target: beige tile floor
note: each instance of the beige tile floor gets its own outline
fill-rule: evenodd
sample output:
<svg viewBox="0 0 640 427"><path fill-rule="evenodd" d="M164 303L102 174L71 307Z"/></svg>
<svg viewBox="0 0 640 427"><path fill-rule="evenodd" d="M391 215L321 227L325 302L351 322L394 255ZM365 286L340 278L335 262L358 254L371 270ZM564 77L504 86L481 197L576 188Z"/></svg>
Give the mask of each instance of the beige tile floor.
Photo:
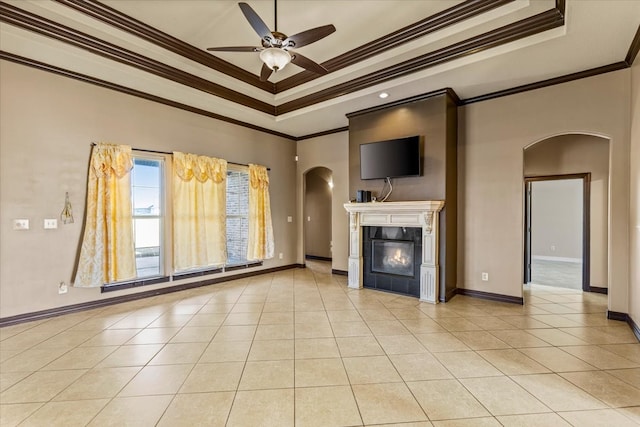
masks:
<svg viewBox="0 0 640 427"><path fill-rule="evenodd" d="M351 426L374 425L425 426L621 426L640 424L640 346L626 324L605 319L607 296L534 285L525 289L525 307L459 296L446 304L430 305L411 298L368 290L348 290L344 276L331 276L327 263L309 262L310 267L265 275L0 329L0 425L5 426L91 426L114 425L137 426Z"/></svg>

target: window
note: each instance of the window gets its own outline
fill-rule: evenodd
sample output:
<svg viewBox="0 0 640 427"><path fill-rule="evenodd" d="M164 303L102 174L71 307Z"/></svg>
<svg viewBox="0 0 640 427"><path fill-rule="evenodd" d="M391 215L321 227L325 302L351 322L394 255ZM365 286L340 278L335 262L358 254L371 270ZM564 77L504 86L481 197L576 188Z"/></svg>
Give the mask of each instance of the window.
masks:
<svg viewBox="0 0 640 427"><path fill-rule="evenodd" d="M164 274L163 245L164 200L163 196L164 186L164 165L162 159L135 156L131 179L132 191L134 239L136 262L137 278L160 276Z"/></svg>
<svg viewBox="0 0 640 427"><path fill-rule="evenodd" d="M134 152L131 179L132 218L136 266L136 277L132 280L107 283L102 286L102 292L112 291L176 280L219 272L233 270L261 264L261 261L247 261L249 238L249 172L246 167L229 165L226 178L226 234L225 238L227 258L224 265L175 271L172 249L171 225L165 221L171 221L172 209L167 205L172 199L172 186L166 187L166 162L171 160L168 156Z"/></svg>
<svg viewBox="0 0 640 427"><path fill-rule="evenodd" d="M229 167L227 174L226 214L227 246L227 265L231 266L247 264L248 230L249 196L249 175L247 171Z"/></svg>

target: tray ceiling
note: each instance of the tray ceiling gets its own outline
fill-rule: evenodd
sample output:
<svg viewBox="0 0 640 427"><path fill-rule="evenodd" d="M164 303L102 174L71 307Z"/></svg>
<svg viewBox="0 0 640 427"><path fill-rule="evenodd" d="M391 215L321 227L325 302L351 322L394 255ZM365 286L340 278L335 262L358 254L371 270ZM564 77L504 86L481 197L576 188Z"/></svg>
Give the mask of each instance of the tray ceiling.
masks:
<svg viewBox="0 0 640 427"><path fill-rule="evenodd" d="M336 32L297 51L328 68L329 74L319 77L292 64L272 75L268 82L260 82L258 75L262 64L257 53L207 52L206 47L227 46L259 46L259 40L235 1L217 0L12 0L0 3L0 58L31 65L199 113L298 137L347 126L347 113L450 87L463 100L472 100L495 92L600 67L621 68L640 25L640 1L592 0L466 0L414 0L388 1L384 0L322 1L280 0L277 4L277 30L289 35L321 25L334 24ZM274 27L274 2L264 0L247 1L273 31ZM384 90L391 96L383 101L377 95Z"/></svg>

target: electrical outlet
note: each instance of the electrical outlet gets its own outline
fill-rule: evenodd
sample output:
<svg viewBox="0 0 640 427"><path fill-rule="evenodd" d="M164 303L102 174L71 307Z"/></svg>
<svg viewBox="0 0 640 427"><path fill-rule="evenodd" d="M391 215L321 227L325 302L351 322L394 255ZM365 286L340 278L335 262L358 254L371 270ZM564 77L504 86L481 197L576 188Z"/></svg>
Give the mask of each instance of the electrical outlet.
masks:
<svg viewBox="0 0 640 427"><path fill-rule="evenodd" d="M279 259L283 259L283 253L279 253Z"/></svg>
<svg viewBox="0 0 640 427"><path fill-rule="evenodd" d="M57 219L44 219L44 229L57 229Z"/></svg>
<svg viewBox="0 0 640 427"><path fill-rule="evenodd" d="M287 222L291 223L293 220L292 216L287 216Z"/></svg>
<svg viewBox="0 0 640 427"><path fill-rule="evenodd" d="M28 230L29 228L29 220L27 219L14 219L13 222L13 230Z"/></svg>
<svg viewBox="0 0 640 427"><path fill-rule="evenodd" d="M309 222L311 221L311 217L309 215L307 218L308 223Z"/></svg>
<svg viewBox="0 0 640 427"><path fill-rule="evenodd" d="M489 274L486 272L482 272L481 277L482 281L488 281L489 279Z"/></svg>
<svg viewBox="0 0 640 427"><path fill-rule="evenodd" d="M555 245L551 245L550 249L553 253L554 252L556 251L556 247Z"/></svg>
<svg viewBox="0 0 640 427"><path fill-rule="evenodd" d="M64 294L68 292L68 288L67 284L63 281L61 281L58 286L58 293L60 294Z"/></svg>

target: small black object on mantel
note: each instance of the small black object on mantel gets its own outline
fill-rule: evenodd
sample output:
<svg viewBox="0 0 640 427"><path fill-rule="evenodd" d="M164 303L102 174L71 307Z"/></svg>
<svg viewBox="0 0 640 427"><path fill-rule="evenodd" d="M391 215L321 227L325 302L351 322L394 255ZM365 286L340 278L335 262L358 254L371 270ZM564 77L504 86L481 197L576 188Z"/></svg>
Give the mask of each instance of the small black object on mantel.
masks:
<svg viewBox="0 0 640 427"><path fill-rule="evenodd" d="M356 202L359 203L364 203L371 202L372 198L371 191L363 190L357 190L356 197Z"/></svg>

